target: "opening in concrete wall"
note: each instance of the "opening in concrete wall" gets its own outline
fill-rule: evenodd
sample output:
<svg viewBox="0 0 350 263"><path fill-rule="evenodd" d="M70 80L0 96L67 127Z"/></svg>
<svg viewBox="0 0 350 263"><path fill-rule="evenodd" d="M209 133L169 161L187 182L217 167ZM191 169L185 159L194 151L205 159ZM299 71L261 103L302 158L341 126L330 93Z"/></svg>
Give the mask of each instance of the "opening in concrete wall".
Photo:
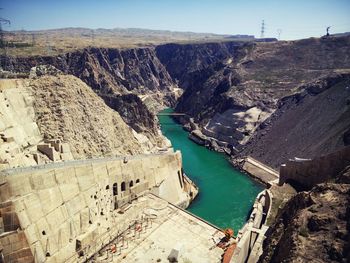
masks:
<svg viewBox="0 0 350 263"><path fill-rule="evenodd" d="M178 171L178 176L181 188L183 188L182 176L181 175L180 171Z"/></svg>
<svg viewBox="0 0 350 263"><path fill-rule="evenodd" d="M118 207L117 197L114 197L114 209L115 211Z"/></svg>
<svg viewBox="0 0 350 263"><path fill-rule="evenodd" d="M113 186L113 194L114 196L118 194L118 187L117 183L114 183Z"/></svg>
<svg viewBox="0 0 350 263"><path fill-rule="evenodd" d="M136 179L136 182L134 183L138 184L140 181L140 179Z"/></svg>
<svg viewBox="0 0 350 263"><path fill-rule="evenodd" d="M134 183L132 179L129 184L130 189L132 186L133 188Z"/></svg>
<svg viewBox="0 0 350 263"><path fill-rule="evenodd" d="M123 193L126 189L126 185L125 182L122 182L121 185L121 190Z"/></svg>

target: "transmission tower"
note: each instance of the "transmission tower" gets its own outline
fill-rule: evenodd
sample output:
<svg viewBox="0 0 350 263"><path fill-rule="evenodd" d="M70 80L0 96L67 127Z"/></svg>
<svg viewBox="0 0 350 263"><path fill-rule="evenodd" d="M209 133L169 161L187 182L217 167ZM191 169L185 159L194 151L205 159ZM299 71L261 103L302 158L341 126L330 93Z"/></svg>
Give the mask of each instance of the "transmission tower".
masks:
<svg viewBox="0 0 350 263"><path fill-rule="evenodd" d="M265 24L264 20L262 20L261 29L261 33L260 38L264 38L265 28Z"/></svg>

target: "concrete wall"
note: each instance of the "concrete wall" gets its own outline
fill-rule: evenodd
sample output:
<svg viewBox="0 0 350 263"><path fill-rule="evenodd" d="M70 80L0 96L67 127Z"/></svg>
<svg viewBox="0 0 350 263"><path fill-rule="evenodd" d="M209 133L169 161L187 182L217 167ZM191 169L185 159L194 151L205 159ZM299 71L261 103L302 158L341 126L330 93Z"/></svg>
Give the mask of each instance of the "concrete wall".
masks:
<svg viewBox="0 0 350 263"><path fill-rule="evenodd" d="M265 233L268 228L265 224L266 219L269 212L271 208L271 194L269 190L263 190L257 197L253 206L253 210L248 221L244 226L239 232L237 236L237 246L234 252L234 254L230 262L232 263L243 262L247 262L252 263L257 261L262 252L262 243L265 237Z"/></svg>
<svg viewBox="0 0 350 263"><path fill-rule="evenodd" d="M34 258L36 262L81 262L104 246L121 231L125 230L131 222L141 215L142 211L134 211L129 203L134 198L150 191L170 202L185 208L190 200L189 193L184 190L182 170L181 152L142 156L123 158L89 160L64 163L51 164L29 168L21 168L2 171L0 175L4 183L0 185L0 202L11 201L19 219L21 231L24 232ZM79 244L79 248L75 247Z"/></svg>
<svg viewBox="0 0 350 263"><path fill-rule="evenodd" d="M276 180L278 180L279 176L278 172L268 166L249 156L245 158L244 162L243 169L251 175L256 178L260 181L270 186Z"/></svg>
<svg viewBox="0 0 350 263"><path fill-rule="evenodd" d="M279 184L281 185L286 182L290 184L297 189L301 190L310 189L315 185L336 177L347 165L350 165L350 146L349 146L330 154L312 159L313 160L290 160L285 164L281 166L280 171L280 177Z"/></svg>
<svg viewBox="0 0 350 263"><path fill-rule="evenodd" d="M0 82L0 161L0 170L3 169L13 167L35 165L36 162L30 153L31 146L36 151L35 145L42 140L38 127L35 121L35 114L33 106L34 98L26 80L1 79Z"/></svg>

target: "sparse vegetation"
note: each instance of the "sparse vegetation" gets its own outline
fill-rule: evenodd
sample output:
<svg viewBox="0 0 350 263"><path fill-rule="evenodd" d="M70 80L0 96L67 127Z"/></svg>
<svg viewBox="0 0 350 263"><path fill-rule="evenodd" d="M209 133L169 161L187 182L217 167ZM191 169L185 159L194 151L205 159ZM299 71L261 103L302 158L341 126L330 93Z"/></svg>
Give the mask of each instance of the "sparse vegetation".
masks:
<svg viewBox="0 0 350 263"><path fill-rule="evenodd" d="M304 226L300 228L299 233L300 235L304 237L308 237L309 236L308 229Z"/></svg>
<svg viewBox="0 0 350 263"><path fill-rule="evenodd" d="M143 47L151 45L155 45L165 43L185 43L206 42L231 41L236 39L227 35L219 35L206 33L177 32L156 30L134 29L103 29L93 30L86 28L66 28L62 29L37 31L22 31L6 32L5 39L9 45L7 45L7 54L14 56L49 55L55 55L89 47L89 46L107 48L122 48ZM237 38L237 40L252 40L248 38Z"/></svg>

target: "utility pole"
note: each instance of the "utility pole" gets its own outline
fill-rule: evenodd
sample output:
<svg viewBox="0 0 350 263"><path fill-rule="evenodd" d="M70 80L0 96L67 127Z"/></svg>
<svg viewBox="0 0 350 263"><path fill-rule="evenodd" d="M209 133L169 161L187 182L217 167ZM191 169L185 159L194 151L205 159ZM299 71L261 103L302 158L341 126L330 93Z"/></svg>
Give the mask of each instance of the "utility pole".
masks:
<svg viewBox="0 0 350 263"><path fill-rule="evenodd" d="M4 58L3 64L0 60L0 67L4 67L4 69L6 68L5 65L7 57L6 43L5 42L4 37L4 33L2 28L2 24L6 24L11 25L10 20L5 19L1 18L0 19L0 48L3 50L2 55L4 56L3 60ZM2 9L1 7L0 9Z"/></svg>
<svg viewBox="0 0 350 263"><path fill-rule="evenodd" d="M279 41L281 36L282 30L282 29L277 29L278 39Z"/></svg>
<svg viewBox="0 0 350 263"><path fill-rule="evenodd" d="M2 29L2 24L6 24L10 25L11 23L9 22L11 21L6 19L0 18L0 44L1 48L5 47L4 33ZM2 9L1 7L0 9Z"/></svg>
<svg viewBox="0 0 350 263"><path fill-rule="evenodd" d="M35 41L35 35L36 34L32 33L32 46L34 46L36 42Z"/></svg>
<svg viewBox="0 0 350 263"><path fill-rule="evenodd" d="M261 33L260 38L264 38L265 28L265 24L264 20L262 20L261 29Z"/></svg>
<svg viewBox="0 0 350 263"><path fill-rule="evenodd" d="M95 34L93 28L91 31L91 39L92 43L91 46L94 46Z"/></svg>
<svg viewBox="0 0 350 263"><path fill-rule="evenodd" d="M49 36L47 34L46 37L46 43L47 55L50 55L51 53L51 48L49 40Z"/></svg>

